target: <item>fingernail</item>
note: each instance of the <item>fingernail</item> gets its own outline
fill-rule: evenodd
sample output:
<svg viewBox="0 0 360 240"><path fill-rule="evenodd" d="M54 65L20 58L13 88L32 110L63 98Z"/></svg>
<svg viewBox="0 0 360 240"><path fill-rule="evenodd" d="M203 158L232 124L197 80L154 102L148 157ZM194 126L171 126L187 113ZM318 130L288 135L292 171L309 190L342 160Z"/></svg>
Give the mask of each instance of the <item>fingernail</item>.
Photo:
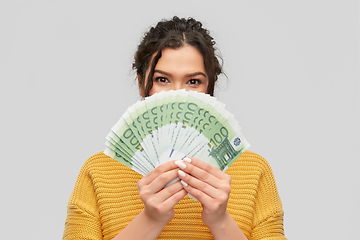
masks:
<svg viewBox="0 0 360 240"><path fill-rule="evenodd" d="M188 184L182 180L181 181L182 184L185 188L186 186L187 188Z"/></svg>
<svg viewBox="0 0 360 240"><path fill-rule="evenodd" d="M186 163L185 165L182 161L178 160L179 161L175 161L175 164L181 169L185 169L186 167Z"/></svg>
<svg viewBox="0 0 360 240"><path fill-rule="evenodd" d="M185 177L186 174L181 170L178 170L178 174L183 177Z"/></svg>
<svg viewBox="0 0 360 240"><path fill-rule="evenodd" d="M191 159L187 157L186 157L182 160L189 163L191 163Z"/></svg>

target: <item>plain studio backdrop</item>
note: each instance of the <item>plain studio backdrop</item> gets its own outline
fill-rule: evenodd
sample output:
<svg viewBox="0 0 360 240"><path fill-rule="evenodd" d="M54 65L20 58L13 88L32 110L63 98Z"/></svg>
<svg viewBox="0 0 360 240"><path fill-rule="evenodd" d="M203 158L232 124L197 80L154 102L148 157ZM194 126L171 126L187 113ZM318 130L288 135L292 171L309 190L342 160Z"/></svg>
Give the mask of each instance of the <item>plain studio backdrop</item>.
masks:
<svg viewBox="0 0 360 240"><path fill-rule="evenodd" d="M260 1L184 1L27 1L13 0L0 2L0 86L1 196L1 239L61 239L66 215L66 205L81 167L88 157L104 149L105 136L127 108L139 99L137 85L131 66L138 43L146 30L161 19L177 15L181 17L192 16L201 21L211 32L220 50L228 80L223 75L215 94L218 99L227 104L227 109L235 115L251 145L250 149L266 158L273 170L285 213L285 232L288 239L358 239L359 211L360 130L359 73L359 2L346 0Z"/></svg>

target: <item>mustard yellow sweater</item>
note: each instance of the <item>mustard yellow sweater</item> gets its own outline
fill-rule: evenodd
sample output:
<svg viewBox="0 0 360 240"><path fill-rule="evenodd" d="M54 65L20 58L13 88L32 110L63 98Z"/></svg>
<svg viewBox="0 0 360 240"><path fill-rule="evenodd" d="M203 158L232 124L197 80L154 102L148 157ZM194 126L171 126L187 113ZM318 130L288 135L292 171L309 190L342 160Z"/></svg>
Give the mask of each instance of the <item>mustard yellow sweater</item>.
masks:
<svg viewBox="0 0 360 240"><path fill-rule="evenodd" d="M103 239L108 240L114 237L124 228L143 210L144 206L139 197L137 185L142 176L134 171L101 152L94 155L87 160L80 171L75 187L70 197L63 239L91 239L95 240ZM270 167L264 158L250 151L245 151L226 171L232 178L231 186L232 188L227 209L231 215L248 239L276 240L285 239L283 228L283 213L281 201L278 194L274 178ZM157 239L213 239L209 229L201 221L202 208L200 202L185 196L175 207L175 216L162 232Z"/></svg>

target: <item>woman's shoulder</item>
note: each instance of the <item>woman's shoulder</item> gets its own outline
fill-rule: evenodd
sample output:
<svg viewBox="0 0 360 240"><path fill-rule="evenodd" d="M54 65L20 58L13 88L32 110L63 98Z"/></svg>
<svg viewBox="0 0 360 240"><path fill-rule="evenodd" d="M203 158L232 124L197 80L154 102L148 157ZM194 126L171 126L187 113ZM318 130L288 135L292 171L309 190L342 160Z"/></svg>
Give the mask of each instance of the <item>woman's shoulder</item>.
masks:
<svg viewBox="0 0 360 240"><path fill-rule="evenodd" d="M269 164L265 158L258 154L254 152L247 150L243 152L240 156L234 163L239 163L244 162L256 164L263 165L269 165Z"/></svg>
<svg viewBox="0 0 360 240"><path fill-rule="evenodd" d="M105 165L109 164L113 164L113 163L117 162L117 161L107 155L102 151L97 153L96 153L89 157L84 164L84 166L95 166L100 164L101 165L105 164Z"/></svg>
<svg viewBox="0 0 360 240"><path fill-rule="evenodd" d="M255 173L256 172L261 175L265 172L273 174L270 166L268 162L265 158L258 154L248 150L247 150L242 154L241 154L239 158L230 166L228 170L226 170L227 173L246 172L251 172Z"/></svg>
<svg viewBox="0 0 360 240"><path fill-rule="evenodd" d="M90 157L86 160L82 167L82 171L90 172L92 173L99 172L103 172L126 171L134 171L129 168L121 163L110 157L103 152L98 152Z"/></svg>

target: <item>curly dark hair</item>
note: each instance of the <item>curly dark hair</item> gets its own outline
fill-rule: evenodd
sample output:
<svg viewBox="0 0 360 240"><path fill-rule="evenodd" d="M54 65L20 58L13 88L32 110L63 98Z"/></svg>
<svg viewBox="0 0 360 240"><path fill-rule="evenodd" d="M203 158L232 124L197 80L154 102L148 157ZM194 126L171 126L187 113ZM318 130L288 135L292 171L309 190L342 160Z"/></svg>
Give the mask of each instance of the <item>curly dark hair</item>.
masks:
<svg viewBox="0 0 360 240"><path fill-rule="evenodd" d="M157 23L156 27L151 27L149 31L145 33L144 37L139 45L134 57L133 69L136 70L140 87L144 92L145 97L149 96L149 93L153 85L152 79L154 74L154 70L164 48L171 48L175 49L187 44L196 48L203 56L205 68L209 81L207 89L207 93L213 96L215 83L218 79L218 75L222 72L222 67L218 61L218 57L215 52L215 42L210 35L208 30L202 27L202 23L192 18L185 19L175 16L170 20L163 20ZM150 65L151 66L149 75L146 82L146 72ZM150 61L155 52L156 54L150 64Z"/></svg>

